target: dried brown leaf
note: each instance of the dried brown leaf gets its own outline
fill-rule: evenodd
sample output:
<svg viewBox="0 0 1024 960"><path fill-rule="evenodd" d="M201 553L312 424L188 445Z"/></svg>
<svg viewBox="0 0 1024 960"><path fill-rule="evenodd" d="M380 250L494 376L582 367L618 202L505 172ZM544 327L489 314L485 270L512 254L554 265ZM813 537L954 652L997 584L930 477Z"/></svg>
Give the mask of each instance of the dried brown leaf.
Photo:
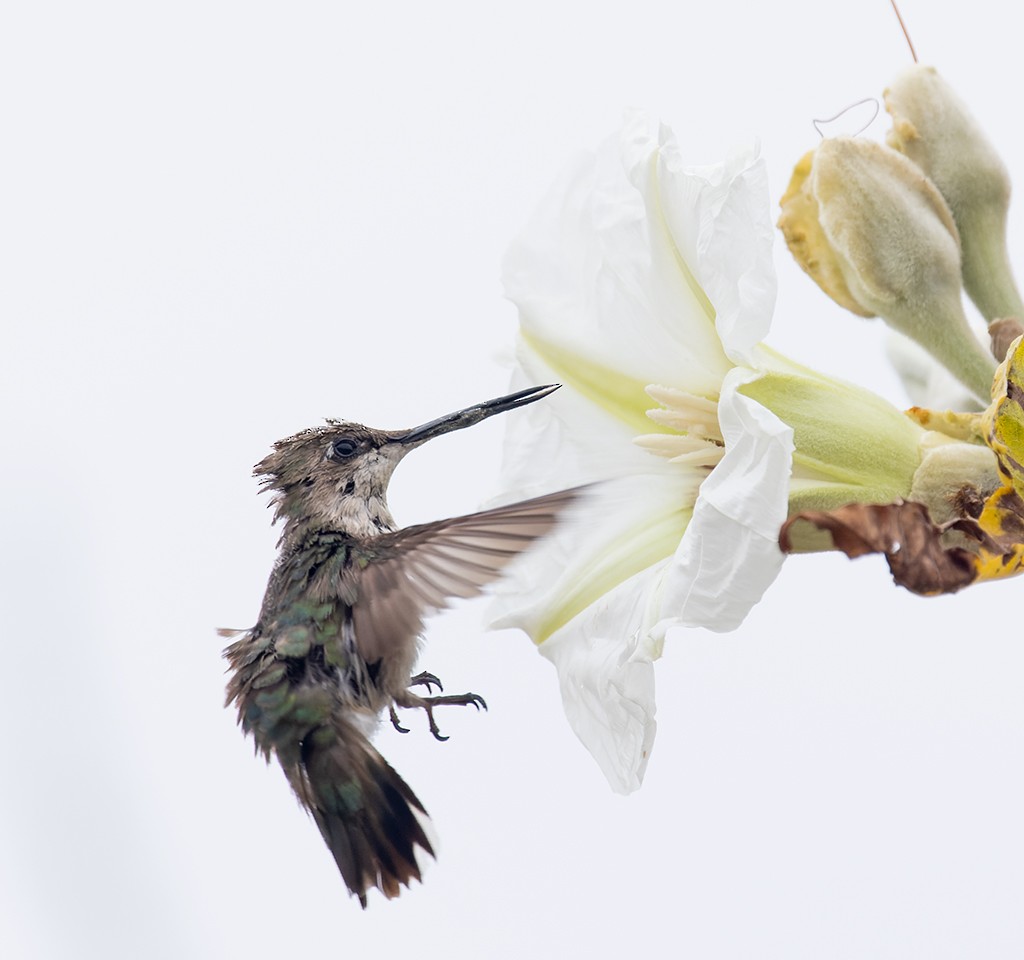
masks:
<svg viewBox="0 0 1024 960"><path fill-rule="evenodd" d="M976 555L960 547L944 547L941 537L946 528L933 523L924 504L908 501L900 501L892 504L849 504L834 511L808 511L794 515L783 526L780 532L780 546L785 553L791 550L790 531L794 524L806 522L831 535L835 547L853 559L873 552L885 555L895 582L920 595L930 595L956 592L977 578Z"/></svg>

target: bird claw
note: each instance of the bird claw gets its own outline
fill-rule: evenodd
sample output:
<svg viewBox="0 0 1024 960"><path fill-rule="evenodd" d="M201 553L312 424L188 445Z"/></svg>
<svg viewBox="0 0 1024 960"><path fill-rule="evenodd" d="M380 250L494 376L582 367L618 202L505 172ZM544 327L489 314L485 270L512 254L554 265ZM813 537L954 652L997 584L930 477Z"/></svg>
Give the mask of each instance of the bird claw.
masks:
<svg viewBox="0 0 1024 960"><path fill-rule="evenodd" d="M409 682L409 686L422 685L427 687L428 694L432 692L431 685L436 685L439 691L443 693L443 686L439 678L431 673L424 671L411 678Z"/></svg>
<svg viewBox="0 0 1024 960"><path fill-rule="evenodd" d="M487 711L487 704L482 696L472 693L467 694L430 697L423 698L410 694L403 698L396 700L398 706L409 709L421 708L425 710L428 716L429 728L432 735L439 741L447 741L449 737L441 734L433 714L434 707L445 705L472 705L478 710L482 708ZM420 683L424 685L435 682L440 689L440 683L434 676L421 674L417 677L413 678L409 685ZM390 708L392 723L402 732L407 732L398 723L393 704ZM431 677L430 681L425 680L427 676Z"/></svg>
<svg viewBox="0 0 1024 960"><path fill-rule="evenodd" d="M404 734L410 732L409 728L405 728L400 724L394 705L389 706L390 719L392 724L397 731Z"/></svg>
<svg viewBox="0 0 1024 960"><path fill-rule="evenodd" d="M430 732L438 741L445 741L450 738L441 734L434 718L433 713L434 707L441 705L472 705L478 710L482 707L485 711L488 705L481 696L471 693L461 695L423 698L423 706L427 713Z"/></svg>

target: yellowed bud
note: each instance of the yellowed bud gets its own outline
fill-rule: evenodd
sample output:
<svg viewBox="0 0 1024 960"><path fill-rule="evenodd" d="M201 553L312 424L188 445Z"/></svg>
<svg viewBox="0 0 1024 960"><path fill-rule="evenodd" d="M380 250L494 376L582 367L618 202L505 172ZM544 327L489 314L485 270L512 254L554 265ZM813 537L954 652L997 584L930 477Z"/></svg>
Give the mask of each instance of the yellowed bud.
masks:
<svg viewBox="0 0 1024 960"><path fill-rule="evenodd" d="M886 140L891 146L909 156L936 185L950 207L960 233L964 287L987 320L1011 316L1024 319L1024 309L1009 263L1005 240L1010 181L1007 170L968 109L932 67L915 66L902 73L885 93L886 108L894 121Z"/></svg>
<svg viewBox="0 0 1024 960"><path fill-rule="evenodd" d="M788 187L780 202L782 212L778 224L790 251L798 263L832 299L851 312L864 317L874 317L874 313L866 309L854 299L847 286L841 265L819 222L818 204L812 189L810 180L814 151L809 151L796 165Z"/></svg>
<svg viewBox="0 0 1024 960"><path fill-rule="evenodd" d="M823 141L812 156L809 171L797 171L787 193L782 220L784 232L800 263L833 299L863 316L879 315L895 329L917 341L981 399L988 399L995 363L971 331L961 303L960 247L957 228L944 198L922 171L902 154L872 141L842 137Z"/></svg>

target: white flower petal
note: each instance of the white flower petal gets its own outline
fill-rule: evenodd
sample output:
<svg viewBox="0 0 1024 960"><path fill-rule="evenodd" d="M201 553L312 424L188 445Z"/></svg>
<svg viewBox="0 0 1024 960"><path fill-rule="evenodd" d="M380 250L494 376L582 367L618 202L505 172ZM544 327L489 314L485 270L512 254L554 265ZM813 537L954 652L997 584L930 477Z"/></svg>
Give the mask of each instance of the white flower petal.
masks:
<svg viewBox="0 0 1024 960"><path fill-rule="evenodd" d="M656 733L653 659L660 655L660 646L651 641L643 626L650 621L648 608L663 566L659 565L621 584L538 647L557 668L565 713L573 730L596 760L615 792L626 794L640 787Z"/></svg>
<svg viewBox="0 0 1024 960"><path fill-rule="evenodd" d="M751 363L754 347L768 334L776 296L776 280L772 261L773 223L770 208L766 166L755 150L739 153L720 164L699 167L687 165L670 130L662 126L655 133L648 119L639 114L631 120L623 137L633 144L627 159L632 181L650 198L655 190L660 212L657 218L649 216L652 200L648 198L649 220L666 229L683 268L689 272L713 306L717 336L728 357L737 364ZM656 136L658 161L653 171L645 153ZM702 357L708 352L701 348L697 354Z"/></svg>
<svg viewBox="0 0 1024 960"><path fill-rule="evenodd" d="M591 604L600 603L605 595L636 574L673 556L689 519L696 486L687 498L680 495L681 484L668 483L656 476L640 475L597 484L538 549L512 562L495 588L491 614L494 627L522 627L538 644L583 614Z"/></svg>
<svg viewBox="0 0 1024 960"><path fill-rule="evenodd" d="M594 154L582 157L549 193L520 237L511 245L503 263L503 277L507 296L518 305L523 334L558 346L642 383L684 383L696 394L716 393L721 378L730 366L712 323L713 314L700 287L688 284L667 231L649 228L653 220L663 224L655 185L644 191L631 184L623 165L625 152L629 163L655 164L659 147L656 130L645 131L634 124L620 137L611 138Z"/></svg>
<svg viewBox="0 0 1024 960"><path fill-rule="evenodd" d="M742 384L758 377L756 373L738 367L726 377L719 406L719 416L727 449L721 463L702 484L692 518L663 582L661 620L655 633L660 636L672 625L703 626L720 633L736 628L777 575L784 558L778 546L778 532L786 517L788 489L794 447L792 430L765 407L737 392Z"/></svg>
<svg viewBox="0 0 1024 960"><path fill-rule="evenodd" d="M619 418L581 393L566 386L540 402L520 408L514 417L507 417L502 471L502 503L605 479L649 473L667 475L673 472L659 459L632 444L635 432ZM514 391L538 384L558 382L557 374L541 358L521 344L518 353L519 364L508 389Z"/></svg>

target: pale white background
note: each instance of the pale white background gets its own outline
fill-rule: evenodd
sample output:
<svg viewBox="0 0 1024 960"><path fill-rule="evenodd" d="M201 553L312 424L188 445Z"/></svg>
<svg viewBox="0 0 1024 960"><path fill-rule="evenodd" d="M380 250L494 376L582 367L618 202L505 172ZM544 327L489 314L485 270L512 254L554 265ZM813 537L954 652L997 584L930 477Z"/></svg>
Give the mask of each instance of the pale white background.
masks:
<svg viewBox="0 0 1024 960"><path fill-rule="evenodd" d="M373 895L365 915L347 895L315 828L293 801L279 771L254 759L222 704L223 668L215 629L254 621L277 537L249 469L274 440L329 415L401 427L504 392L515 311L500 297L499 258L564 162L614 131L625 106L646 106L674 125L687 156L702 163L760 137L777 201L793 163L817 138L810 121L879 91L910 58L887 2L727 4L668 2L196 3L11 4L0 22L0 220L2 523L0 590L0 943L7 958L554 957L836 958L1019 957L1024 951L1024 642L1016 609L1024 582L983 587L956 598L924 601L893 589L882 561L796 558L737 634L679 633L659 665L659 737L642 792L616 797L564 723L554 673L520 633L484 633L481 603L431 622L425 664L456 690L483 691L492 711L446 714L447 744L382 729L378 745L431 809L442 848L424 883L390 904ZM971 104L1017 176L1023 173L1018 23L996 2L904 2L921 58L936 63ZM781 293L770 343L905 402L881 355L881 327L841 314L776 250ZM416 453L395 476L391 506L405 524L470 509L496 492L502 425L493 421ZM1023 257L1019 204L1010 237Z"/></svg>

